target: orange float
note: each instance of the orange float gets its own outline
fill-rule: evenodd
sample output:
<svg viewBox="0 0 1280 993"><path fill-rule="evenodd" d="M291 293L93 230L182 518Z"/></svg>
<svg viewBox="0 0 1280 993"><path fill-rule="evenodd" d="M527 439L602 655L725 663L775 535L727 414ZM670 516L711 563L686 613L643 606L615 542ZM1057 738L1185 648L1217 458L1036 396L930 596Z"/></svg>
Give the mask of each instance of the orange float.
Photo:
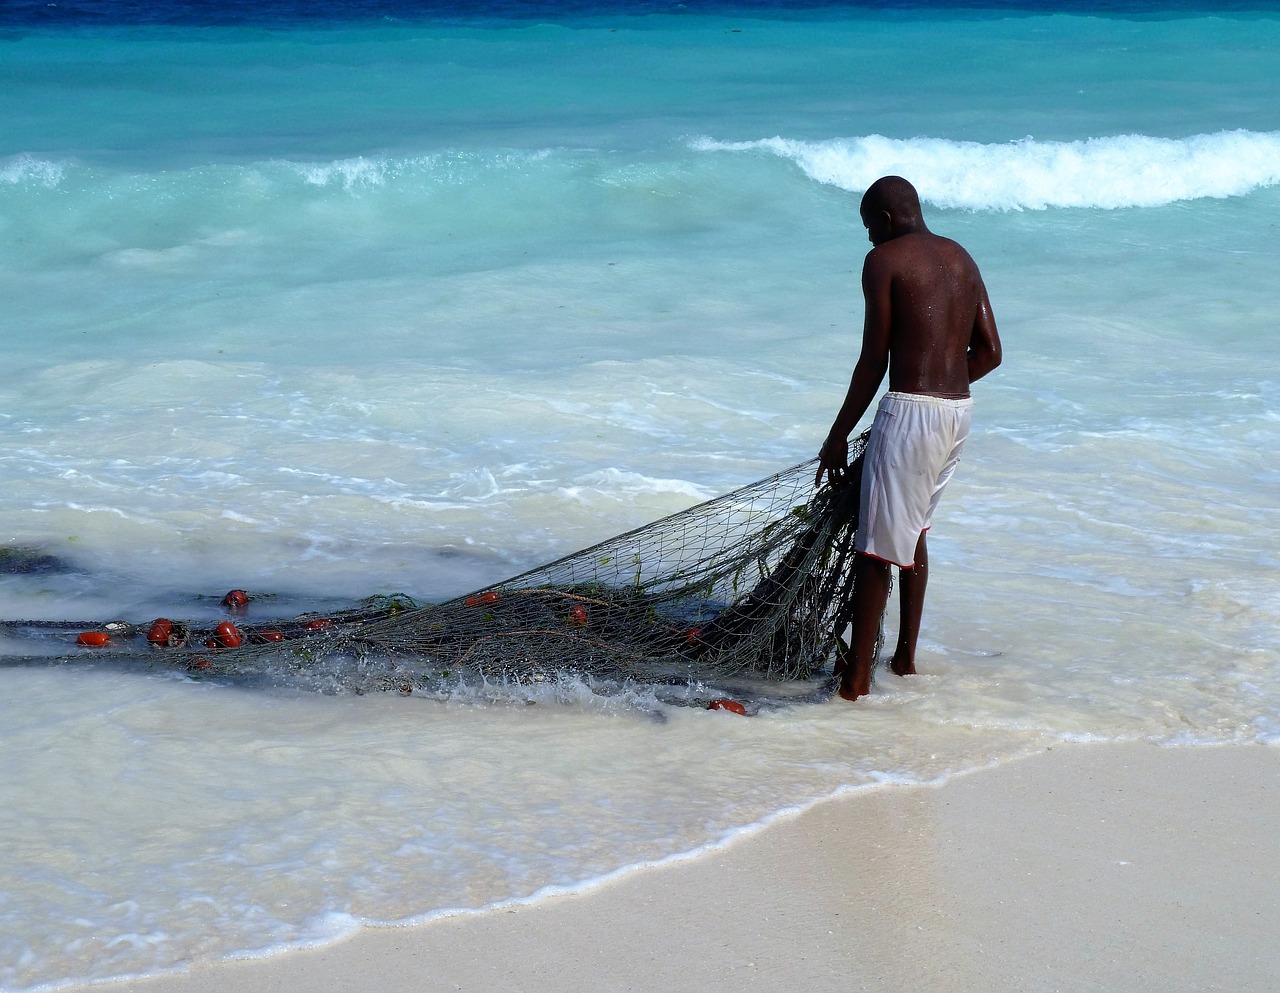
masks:
<svg viewBox="0 0 1280 993"><path fill-rule="evenodd" d="M492 590L481 593L472 595L465 598L464 605L471 607L494 604L499 601L500 597L499 592Z"/></svg>
<svg viewBox="0 0 1280 993"><path fill-rule="evenodd" d="M725 710L740 715L745 716L747 712L744 706L740 703L734 700L726 698L720 698L710 702L707 707L708 710Z"/></svg>
<svg viewBox="0 0 1280 993"><path fill-rule="evenodd" d="M332 620L328 618L317 618L307 622L306 627L312 630L320 630L329 628L333 626Z"/></svg>
<svg viewBox="0 0 1280 993"><path fill-rule="evenodd" d="M218 624L215 630L215 639L217 644L209 647L216 647L237 648L243 643L243 636L233 623L229 621L225 621Z"/></svg>
<svg viewBox="0 0 1280 993"><path fill-rule="evenodd" d="M231 609L236 609L245 607L249 601L249 596L246 591L239 589L233 589L226 594L222 601L223 605Z"/></svg>
<svg viewBox="0 0 1280 993"><path fill-rule="evenodd" d="M589 613L586 607L581 604L576 604L571 607L569 614L571 622L575 625L580 626L586 626L589 621Z"/></svg>
<svg viewBox="0 0 1280 993"><path fill-rule="evenodd" d="M147 641L151 644L160 647L168 647L170 638L173 632L173 624L168 618L158 618L153 623L147 633Z"/></svg>
<svg viewBox="0 0 1280 993"><path fill-rule="evenodd" d="M259 632L258 637L267 642L281 642L285 640L283 632L276 630L268 630Z"/></svg>
<svg viewBox="0 0 1280 993"><path fill-rule="evenodd" d="M701 643L701 628L697 627L691 627L685 631L685 639L690 646L695 646Z"/></svg>
<svg viewBox="0 0 1280 993"><path fill-rule="evenodd" d="M79 646L98 648L106 646L110 641L110 637L106 632L100 631L81 632L77 637L76 642Z"/></svg>

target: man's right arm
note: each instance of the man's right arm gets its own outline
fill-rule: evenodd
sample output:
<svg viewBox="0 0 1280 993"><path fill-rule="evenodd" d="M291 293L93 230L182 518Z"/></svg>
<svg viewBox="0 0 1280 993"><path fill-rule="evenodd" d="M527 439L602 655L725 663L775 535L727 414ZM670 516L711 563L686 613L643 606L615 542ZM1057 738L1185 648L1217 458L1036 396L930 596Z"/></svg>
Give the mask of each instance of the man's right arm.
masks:
<svg viewBox="0 0 1280 993"><path fill-rule="evenodd" d="M827 472L836 482L847 467L847 439L874 398L888 368L891 324L891 293L892 277L882 253L874 250L866 257L862 277L865 312L862 347L844 400L820 452L820 463L815 478L815 485L821 485L822 476Z"/></svg>

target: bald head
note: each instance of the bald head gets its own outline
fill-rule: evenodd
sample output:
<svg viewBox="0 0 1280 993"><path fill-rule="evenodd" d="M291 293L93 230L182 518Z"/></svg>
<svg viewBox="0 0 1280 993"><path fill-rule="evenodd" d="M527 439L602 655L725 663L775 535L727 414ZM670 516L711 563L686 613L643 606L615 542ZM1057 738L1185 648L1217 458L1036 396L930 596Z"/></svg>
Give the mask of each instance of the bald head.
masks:
<svg viewBox="0 0 1280 993"><path fill-rule="evenodd" d="M885 176L875 181L866 191L860 204L860 215L873 243L878 244L902 234L928 229L924 225L921 206L917 192L911 183L899 176Z"/></svg>
<svg viewBox="0 0 1280 993"><path fill-rule="evenodd" d="M919 219L923 216L917 191L909 181L897 176L885 176L875 181L867 190L862 200L861 208L864 212L869 209L886 211L896 218L906 219L911 218Z"/></svg>

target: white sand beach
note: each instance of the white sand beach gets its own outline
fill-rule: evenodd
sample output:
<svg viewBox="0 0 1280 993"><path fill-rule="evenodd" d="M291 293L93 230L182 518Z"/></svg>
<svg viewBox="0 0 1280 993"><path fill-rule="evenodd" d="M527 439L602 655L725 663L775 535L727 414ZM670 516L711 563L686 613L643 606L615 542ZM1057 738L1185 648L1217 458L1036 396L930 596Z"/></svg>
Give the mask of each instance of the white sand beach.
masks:
<svg viewBox="0 0 1280 993"><path fill-rule="evenodd" d="M369 929L340 944L252 961L194 965L188 973L93 988L144 993L415 991L652 991L827 990L892 991L1223 991L1268 993L1280 987L1280 845L1280 749L1265 746L1165 747L1137 744L1061 744L1032 757L954 779L939 787L884 787L829 801L705 856L636 872L586 893L409 928Z"/></svg>

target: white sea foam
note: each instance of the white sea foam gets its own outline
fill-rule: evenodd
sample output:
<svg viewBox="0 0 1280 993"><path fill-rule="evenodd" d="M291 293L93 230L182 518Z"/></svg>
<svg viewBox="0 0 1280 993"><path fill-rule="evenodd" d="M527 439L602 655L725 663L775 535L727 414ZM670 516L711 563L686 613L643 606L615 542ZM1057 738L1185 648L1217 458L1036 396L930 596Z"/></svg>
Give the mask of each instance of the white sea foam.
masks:
<svg viewBox="0 0 1280 993"><path fill-rule="evenodd" d="M0 159L0 181L16 185L28 183L52 188L58 186L64 178L65 168L64 163L37 158L29 154L24 153L7 159Z"/></svg>
<svg viewBox="0 0 1280 993"><path fill-rule="evenodd" d="M384 186L402 180L439 183L455 183L479 176L490 170L517 169L525 165L545 160L553 153L550 149L479 152L457 150L416 156L361 156L324 162L290 162L285 165L301 176L307 184L320 187L339 186L348 192Z"/></svg>
<svg viewBox="0 0 1280 993"><path fill-rule="evenodd" d="M1068 142L1038 141L1030 137L999 145L931 138L894 139L878 135L813 142L776 137L746 142L723 142L704 137L692 140L692 149L705 152L766 152L794 161L812 180L860 193L880 176L897 174L909 177L925 200L939 207L978 210L1044 209L1051 207L1117 208L1159 206L1177 201L1238 196L1280 183L1280 133L1234 130L1175 139L1133 134Z"/></svg>
<svg viewBox="0 0 1280 993"><path fill-rule="evenodd" d="M700 501L709 499L716 494L682 479L656 478L615 468L610 468L583 475L574 485L562 488L560 492L572 499L581 499L585 490L634 495L641 493L673 494Z"/></svg>
<svg viewBox="0 0 1280 993"><path fill-rule="evenodd" d="M360 157L323 163L301 163L293 166L308 184L318 186L337 184L349 191L355 188L382 186L399 171L399 164L380 158Z"/></svg>

